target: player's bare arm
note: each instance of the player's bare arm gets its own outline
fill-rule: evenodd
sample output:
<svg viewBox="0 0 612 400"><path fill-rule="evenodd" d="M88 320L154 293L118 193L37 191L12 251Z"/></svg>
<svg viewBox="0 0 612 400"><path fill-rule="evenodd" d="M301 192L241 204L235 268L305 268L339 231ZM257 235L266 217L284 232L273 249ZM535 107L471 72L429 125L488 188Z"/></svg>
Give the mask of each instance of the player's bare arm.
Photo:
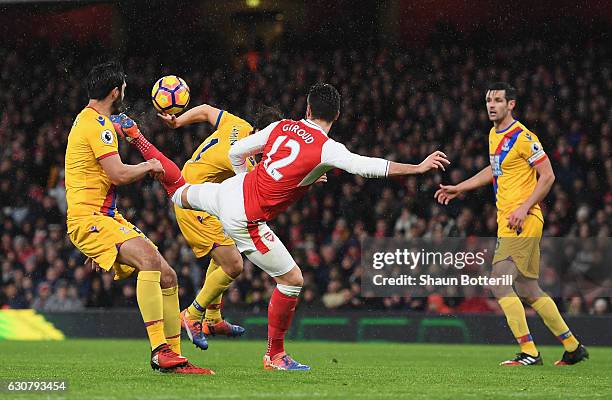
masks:
<svg viewBox="0 0 612 400"><path fill-rule="evenodd" d="M548 158L534 166L538 175L538 180L533 192L522 205L517 208L508 218L508 227L512 229L518 230L522 229L523 224L528 214L532 207L544 199L549 192L554 182L555 176L550 161Z"/></svg>
<svg viewBox="0 0 612 400"><path fill-rule="evenodd" d="M440 184L440 188L434 193L434 198L441 204L447 205L452 200L462 193L473 190L486 185L490 183L493 177L491 166L489 165L472 177L456 185L444 185Z"/></svg>
<svg viewBox="0 0 612 400"><path fill-rule="evenodd" d="M137 181L141 179L150 173L157 177L165 172L162 165L157 159L153 159L134 165L128 165L123 163L119 155L116 154L99 160L102 168L108 176L112 183L117 186L125 185Z"/></svg>
<svg viewBox="0 0 612 400"><path fill-rule="evenodd" d="M174 129L197 123L207 122L214 124L217 120L221 111L221 110L207 104L202 104L187 111L180 116L173 115L162 113L157 113L158 116L167 127Z"/></svg>
<svg viewBox="0 0 612 400"><path fill-rule="evenodd" d="M418 165L398 163L396 162L390 162L389 165L388 175L389 177L424 173L432 169L440 169L445 172L445 167L449 165L450 162L442 151L435 151L419 164Z"/></svg>

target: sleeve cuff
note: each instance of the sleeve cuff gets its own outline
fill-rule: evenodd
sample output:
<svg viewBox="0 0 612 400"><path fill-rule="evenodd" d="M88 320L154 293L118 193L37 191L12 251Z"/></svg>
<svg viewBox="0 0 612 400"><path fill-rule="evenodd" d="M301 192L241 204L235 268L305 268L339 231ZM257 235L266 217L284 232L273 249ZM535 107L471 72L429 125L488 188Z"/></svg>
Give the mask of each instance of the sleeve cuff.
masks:
<svg viewBox="0 0 612 400"><path fill-rule="evenodd" d="M220 110L220 111L215 124L214 126L214 130L217 130L219 126L222 116L224 112L224 110Z"/></svg>
<svg viewBox="0 0 612 400"><path fill-rule="evenodd" d="M111 156L119 153L117 152L119 151L113 151L102 155L98 157L97 158L98 161Z"/></svg>
<svg viewBox="0 0 612 400"><path fill-rule="evenodd" d="M548 158L547 155L545 155L536 160L531 163L531 166L534 167L542 162Z"/></svg>

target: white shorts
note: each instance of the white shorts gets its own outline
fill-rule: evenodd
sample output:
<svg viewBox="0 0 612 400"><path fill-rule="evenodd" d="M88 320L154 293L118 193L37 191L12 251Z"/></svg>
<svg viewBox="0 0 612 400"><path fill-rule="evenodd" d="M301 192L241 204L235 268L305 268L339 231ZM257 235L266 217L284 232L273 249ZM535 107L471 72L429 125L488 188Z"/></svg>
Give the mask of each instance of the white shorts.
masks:
<svg viewBox="0 0 612 400"><path fill-rule="evenodd" d="M190 205L196 209L207 212L217 217L220 221L226 234L234 240L239 251L245 254L249 260L273 277L282 275L290 271L296 264L291 255L282 242L268 226L265 222L254 223L247 221L244 205L243 183L245 174L241 174L228 179L221 183L205 183L191 186L187 194Z"/></svg>

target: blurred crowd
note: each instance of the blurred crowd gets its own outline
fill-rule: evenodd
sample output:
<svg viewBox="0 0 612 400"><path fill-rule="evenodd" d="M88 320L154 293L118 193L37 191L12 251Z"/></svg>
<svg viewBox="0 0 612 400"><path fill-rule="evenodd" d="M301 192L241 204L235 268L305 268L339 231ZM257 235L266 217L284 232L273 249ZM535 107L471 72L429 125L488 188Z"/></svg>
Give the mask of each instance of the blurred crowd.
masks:
<svg viewBox="0 0 612 400"><path fill-rule="evenodd" d="M579 48L553 42L527 41L494 47L433 46L422 50L376 49L294 53L258 50L234 55L221 67L208 67L206 56L199 54L172 66L152 55L146 59L134 56L123 59L127 75L126 103L150 140L182 166L212 129L205 124L169 131L157 120L148 95L155 79L172 72L184 78L191 87L191 106L206 102L250 120L261 104L278 106L289 118L303 118L308 87L319 80L333 84L342 94L341 114L330 135L356 153L416 164L432 151L440 148L453 162L447 172L390 180L368 180L336 170L329 172L327 184L313 186L305 197L270 224L304 271L305 283L300 307L335 309L414 310L435 313L498 312L486 289L455 293L439 289L417 296L362 298L361 289L360 240L367 236L404 238L496 236L496 214L492 187L462 196L446 207L434 203L433 194L440 183L457 183L487 166L489 123L483 101L489 81L508 81L516 87L519 93L515 117L538 135L553 164L557 182L543 203L546 236L609 238L612 218L612 158L610 153L612 121L612 70L609 45L589 41ZM114 282L110 273L95 273L84 266L85 258L70 243L65 229L64 154L68 134L74 118L88 101L82 82L99 51L94 47L75 48L69 44L50 48L41 42L26 49L0 48L2 89L0 103L0 307L61 311L136 306L134 280ZM188 304L202 284L208 260L196 260L177 229L172 210L160 185L149 178L119 189L118 210L150 237L179 275L181 306ZM558 287L553 296L564 311L574 314L605 314L611 312L609 293L604 290L581 290L564 282L568 272L610 269L605 260L579 259L562 269L542 262L544 287ZM245 270L225 295L225 306L258 312L265 309L274 284L271 279L245 259ZM138 163L141 156L121 143L124 162Z"/></svg>

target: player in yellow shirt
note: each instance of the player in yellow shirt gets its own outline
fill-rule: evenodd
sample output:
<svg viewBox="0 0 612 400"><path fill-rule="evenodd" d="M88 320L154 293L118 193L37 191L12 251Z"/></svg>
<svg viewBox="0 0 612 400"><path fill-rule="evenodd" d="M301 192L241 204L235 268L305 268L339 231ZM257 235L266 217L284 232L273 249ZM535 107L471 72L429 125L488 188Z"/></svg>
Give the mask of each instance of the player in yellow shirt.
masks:
<svg viewBox="0 0 612 400"><path fill-rule="evenodd" d="M116 208L116 186L125 185L143 178L150 173L158 177L165 172L162 165L156 158L136 165L125 165L119 156L117 134L109 117L121 105L126 87L125 76L121 66L113 61L94 66L88 77L87 86L90 100L87 106L76 118L69 134L65 158L65 179L68 208L67 215L67 231L72 242L94 265L107 271L114 270L116 279L121 279L137 273L136 291L138 303L151 344L151 366L164 372L208 374L212 371L195 367L180 355L180 324L177 279L176 274L157 250L141 231L123 218Z"/></svg>
<svg viewBox="0 0 612 400"><path fill-rule="evenodd" d="M490 86L486 94L486 105L489 118L494 124L489 133L489 149L490 165L474 176L456 185L441 185L434 196L441 204L445 204L462 193L492 183L496 197L498 232L498 242L494 257L491 277L496 278L512 275L516 292L511 286L503 285L490 287L507 319L508 324L522 350L515 359L504 361L501 365L515 366L542 365L542 359L529 332L522 300L531 305L554 335L561 341L565 349L563 356L555 365L571 365L588 358L588 353L571 332L560 314L555 303L539 286L540 241L543 229L543 214L538 204L547 195L555 179L551 164L537 136L513 117L512 112L516 104L516 90L507 83L496 83Z"/></svg>
<svg viewBox="0 0 612 400"><path fill-rule="evenodd" d="M211 260L207 270L204 285L190 306L181 313L183 326L192 342L199 348L205 350L208 346L206 335L218 334L235 337L244 334L244 328L229 323L221 318L222 295L243 269L242 257L233 240L226 236L218 219L204 212L182 209L175 206L176 219L183 235L197 257L202 258L210 253ZM282 115L275 108L263 107L255 118L255 127L244 120L228 112L206 104L202 104L186 112L178 118L172 115L158 114L167 127L174 129L196 123L208 122L214 126L215 131L200 144L183 168L182 174L187 183L221 182L235 174L229 159L230 146L237 141L249 135L259 128L281 119ZM142 135L136 126L129 126L126 130L120 124L116 128L140 151L146 160L157 155L157 150ZM255 161L249 160L248 170L253 168ZM165 158L160 157L163 163ZM124 120L129 120L125 115Z"/></svg>

